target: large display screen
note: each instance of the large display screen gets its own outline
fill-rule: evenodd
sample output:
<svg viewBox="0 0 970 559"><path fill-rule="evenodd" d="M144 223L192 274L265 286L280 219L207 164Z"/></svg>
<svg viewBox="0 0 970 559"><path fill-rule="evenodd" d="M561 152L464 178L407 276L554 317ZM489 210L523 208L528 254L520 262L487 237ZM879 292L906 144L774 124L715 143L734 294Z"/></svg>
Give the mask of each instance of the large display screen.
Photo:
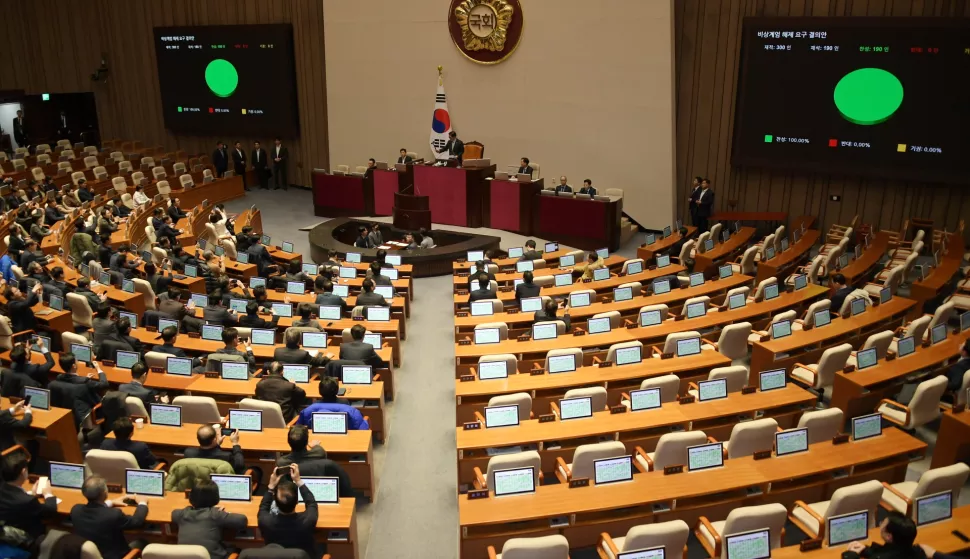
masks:
<svg viewBox="0 0 970 559"><path fill-rule="evenodd" d="M965 155L970 147L970 137L966 133L970 101L970 26L949 18L746 18L743 27L743 40L733 150L733 164L946 182L965 181Z"/></svg>
<svg viewBox="0 0 970 559"><path fill-rule="evenodd" d="M231 135L294 137L297 131L298 117L293 50L292 27L288 24L245 25L154 28L155 47L164 117L166 128L178 132L220 136L224 134Z"/></svg>

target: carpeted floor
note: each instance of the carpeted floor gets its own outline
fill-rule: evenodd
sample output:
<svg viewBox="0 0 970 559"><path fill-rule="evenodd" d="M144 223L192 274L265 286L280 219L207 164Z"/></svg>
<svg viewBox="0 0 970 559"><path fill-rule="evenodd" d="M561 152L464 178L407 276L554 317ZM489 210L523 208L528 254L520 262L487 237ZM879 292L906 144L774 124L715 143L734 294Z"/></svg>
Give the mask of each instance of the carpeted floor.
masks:
<svg viewBox="0 0 970 559"><path fill-rule="evenodd" d="M387 407L389 437L385 445L376 445L374 455L378 491L374 502L358 504L358 532L361 543L361 559L458 557L457 480L454 418L455 414L452 293L450 276L414 280L415 295L409 325L409 337L402 347L403 366L396 373L398 380L397 399ZM303 230L327 220L312 215L312 194L307 190L292 188L288 191L252 191L246 198L226 203L230 213L237 213L254 204L261 209L264 232L272 236L274 245L283 240L293 241L296 251L309 254L308 234ZM525 237L493 229L475 231L502 237L502 247L521 246ZM930 466L928 458L911 464L906 479L915 480ZM916 436L929 443L931 450L936 440L936 424L917 430ZM692 535L689 545L689 558L696 559L707 556ZM786 531L786 544L796 544L802 537L797 529L790 525ZM635 257L637 243L631 241L616 253L627 257ZM579 559L596 557L595 549L573 550L571 556ZM961 493L960 504L970 504L970 490Z"/></svg>

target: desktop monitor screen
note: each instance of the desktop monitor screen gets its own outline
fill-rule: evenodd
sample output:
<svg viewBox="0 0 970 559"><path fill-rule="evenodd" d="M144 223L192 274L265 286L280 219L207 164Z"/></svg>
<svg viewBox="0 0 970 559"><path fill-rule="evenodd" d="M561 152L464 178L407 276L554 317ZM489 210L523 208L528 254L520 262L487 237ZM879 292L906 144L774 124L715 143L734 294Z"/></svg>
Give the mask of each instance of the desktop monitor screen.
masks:
<svg viewBox="0 0 970 559"><path fill-rule="evenodd" d="M628 261L626 275L632 275L641 273L643 270L643 262L639 260L633 261Z"/></svg>
<svg viewBox="0 0 970 559"><path fill-rule="evenodd" d="M666 238L670 236L672 234L672 230L671 226L665 226L663 230L663 237Z"/></svg>
<svg viewBox="0 0 970 559"><path fill-rule="evenodd" d="M229 428L234 430L254 432L260 432L263 428L262 410L240 409L229 409Z"/></svg>
<svg viewBox="0 0 970 559"><path fill-rule="evenodd" d="M828 309L824 309L814 313L813 321L816 328L825 326L831 323L831 314Z"/></svg>
<svg viewBox="0 0 970 559"><path fill-rule="evenodd" d="M531 260L524 260L516 262L516 272L521 273L528 271L534 271L534 262Z"/></svg>
<svg viewBox="0 0 970 559"><path fill-rule="evenodd" d="M376 350L381 349L382 345L382 334L378 333L369 333L369 332L364 335L363 343L369 344Z"/></svg>
<svg viewBox="0 0 970 559"><path fill-rule="evenodd" d="M528 297L520 300L520 311L525 312L534 312L540 310L542 307L542 301L541 297Z"/></svg>
<svg viewBox="0 0 970 559"><path fill-rule="evenodd" d="M128 279L123 279L122 284L122 290L128 293L134 293L135 291L134 284L132 280Z"/></svg>
<svg viewBox="0 0 970 559"><path fill-rule="evenodd" d="M327 332L301 332L301 346L305 348L320 349L327 347Z"/></svg>
<svg viewBox="0 0 970 559"><path fill-rule="evenodd" d="M713 443L709 444L687 447L688 457L688 471L696 471L723 466L723 452L722 443Z"/></svg>
<svg viewBox="0 0 970 559"><path fill-rule="evenodd" d="M199 308L203 308L208 306L208 296L201 294L190 294L190 302L194 304L195 307Z"/></svg>
<svg viewBox="0 0 970 559"><path fill-rule="evenodd" d="M119 311L118 314L120 319L128 319L130 325L132 330L136 329L139 321L137 316L133 313L123 311Z"/></svg>
<svg viewBox="0 0 970 559"><path fill-rule="evenodd" d="M790 336L792 333L791 320L780 320L771 324L771 339L781 339Z"/></svg>
<svg viewBox="0 0 970 559"><path fill-rule="evenodd" d="M707 401L726 398L727 396L727 390L726 379L717 379L701 381L698 382L698 401L702 402Z"/></svg>
<svg viewBox="0 0 970 559"><path fill-rule="evenodd" d="M662 268L666 267L670 265L670 256L665 254L656 256L657 267Z"/></svg>
<svg viewBox="0 0 970 559"><path fill-rule="evenodd" d="M698 272L690 274L689 279L689 283L690 287L694 287L699 286L704 284L704 276L702 272Z"/></svg>
<svg viewBox="0 0 970 559"><path fill-rule="evenodd" d="M759 387L761 391L766 391L785 388L787 383L786 370L784 369L777 369L775 370L763 371L759 373Z"/></svg>
<svg viewBox="0 0 970 559"><path fill-rule="evenodd" d="M248 475L210 475L211 481L217 485L220 500L233 501L251 501L252 495L252 477Z"/></svg>
<svg viewBox="0 0 970 559"><path fill-rule="evenodd" d="M875 413L852 418L852 436L853 440L861 440L874 437L881 435L882 429L882 417L880 413Z"/></svg>
<svg viewBox="0 0 970 559"><path fill-rule="evenodd" d="M376 287L375 285L374 292L380 295L386 299L390 299L394 297L394 291L392 286L381 285Z"/></svg>
<svg viewBox="0 0 970 559"><path fill-rule="evenodd" d="M594 460L594 481L595 485L600 485L627 481L631 481L633 477L632 455L620 457Z"/></svg>
<svg viewBox="0 0 970 559"><path fill-rule="evenodd" d="M701 338L697 337L690 338L677 340L676 351L676 357L682 357L700 354L701 350Z"/></svg>
<svg viewBox="0 0 970 559"><path fill-rule="evenodd" d="M305 286L304 282L298 281L287 281L286 293L291 294L301 295L305 293Z"/></svg>
<svg viewBox="0 0 970 559"><path fill-rule="evenodd" d="M116 353L116 358L115 360L117 368L130 369L141 360L139 353L118 350Z"/></svg>
<svg viewBox="0 0 970 559"><path fill-rule="evenodd" d="M575 265L575 255L569 254L559 257L559 268L567 268L571 267Z"/></svg>
<svg viewBox="0 0 970 559"><path fill-rule="evenodd" d="M234 311L240 314L245 314L248 301L244 299L240 299L232 298L229 303L229 309Z"/></svg>
<svg viewBox="0 0 970 559"><path fill-rule="evenodd" d="M126 478L125 489L126 493L134 495L155 496L160 497L164 496L164 478L165 472L161 471L134 469L126 469Z"/></svg>
<svg viewBox="0 0 970 559"><path fill-rule="evenodd" d="M369 321L378 321L385 322L390 320L390 307L366 307L366 319Z"/></svg>
<svg viewBox="0 0 970 559"><path fill-rule="evenodd" d="M204 340L221 342L224 327L220 325L214 325L206 324L202 326L201 337Z"/></svg>
<svg viewBox="0 0 970 559"><path fill-rule="evenodd" d="M340 266L338 272L339 278L350 279L355 278L357 274L356 268L350 267Z"/></svg>
<svg viewBox="0 0 970 559"><path fill-rule="evenodd" d="M574 354L551 356L547 358L548 364L548 373L552 374L556 373L571 372L576 371L576 357Z"/></svg>
<svg viewBox="0 0 970 559"><path fill-rule="evenodd" d="M697 318L706 315L706 304L703 300L699 302L691 303L686 306L686 318L689 319Z"/></svg>
<svg viewBox="0 0 970 559"><path fill-rule="evenodd" d="M399 274L398 270L397 270L392 267L382 267L380 273L386 277L391 280L395 280L399 279Z"/></svg>
<svg viewBox="0 0 970 559"><path fill-rule="evenodd" d="M850 312L851 316L857 315L865 311L866 307L866 299L858 298L851 301L850 306Z"/></svg>
<svg viewBox="0 0 970 559"><path fill-rule="evenodd" d="M192 278L197 277L198 273L197 270L197 266L193 265L186 264L184 267L185 275Z"/></svg>
<svg viewBox="0 0 970 559"><path fill-rule="evenodd" d="M656 235L652 233L648 233L647 235L646 233L645 244L647 245L651 245L655 243L656 241Z"/></svg>
<svg viewBox="0 0 970 559"><path fill-rule="evenodd" d="M560 419L565 420L592 417L592 406L591 397L578 397L580 398L559 399Z"/></svg>
<svg viewBox="0 0 970 559"><path fill-rule="evenodd" d="M733 268L729 265L724 265L719 267L718 272L719 270L719 279L725 279L733 276Z"/></svg>
<svg viewBox="0 0 970 559"><path fill-rule="evenodd" d="M288 318L292 316L292 305L288 303L273 303L271 308L273 316L276 316Z"/></svg>
<svg viewBox="0 0 970 559"><path fill-rule="evenodd" d="M368 385L372 383L372 367L369 365L344 365L341 370L342 382L345 384Z"/></svg>
<svg viewBox="0 0 970 559"><path fill-rule="evenodd" d="M251 277L249 282L249 286L252 290L258 287L266 287L267 282L266 278L260 277Z"/></svg>
<svg viewBox="0 0 970 559"><path fill-rule="evenodd" d="M931 344L934 345L941 342L945 340L947 336L947 328L945 323L942 323L935 326L931 329Z"/></svg>
<svg viewBox="0 0 970 559"><path fill-rule="evenodd" d="M507 254L509 258L518 258L522 256L524 252L523 247L513 247L508 249Z"/></svg>
<svg viewBox="0 0 970 559"><path fill-rule="evenodd" d="M892 289L888 287L883 287L885 288L880 289L879 300L880 300L880 304L884 304L890 301L892 297Z"/></svg>
<svg viewBox="0 0 970 559"><path fill-rule="evenodd" d="M671 286L669 280L659 280L652 283L652 290L654 295L665 294L671 291Z"/></svg>
<svg viewBox="0 0 970 559"><path fill-rule="evenodd" d="M714 246L715 240L711 238L709 238L705 240L704 245L704 252L708 252L712 250L713 250Z"/></svg>
<svg viewBox="0 0 970 559"><path fill-rule="evenodd" d="M49 300L49 306L53 309L59 311L64 311L64 302L62 297L55 295L50 295Z"/></svg>
<svg viewBox="0 0 970 559"><path fill-rule="evenodd" d="M181 416L181 406L177 405L159 404L150 404L150 422L154 425L161 425L166 426L181 427L182 423Z"/></svg>
<svg viewBox="0 0 970 559"><path fill-rule="evenodd" d="M632 299L633 295L632 287L629 286L625 287L618 287L613 290L613 298L614 302L619 302L626 301Z"/></svg>
<svg viewBox="0 0 970 559"><path fill-rule="evenodd" d="M543 252L545 253L549 253L554 252L559 250L559 244L556 242L547 242L549 243L545 243Z"/></svg>
<svg viewBox="0 0 970 559"><path fill-rule="evenodd" d="M731 295L728 300L728 306L729 310L732 310L746 306L746 295L743 293L737 293Z"/></svg>
<svg viewBox="0 0 970 559"><path fill-rule="evenodd" d="M808 449L808 432L807 428L796 428L775 433L775 439L776 455L779 456L807 451Z"/></svg>
<svg viewBox="0 0 970 559"><path fill-rule="evenodd" d="M660 310L650 310L648 311L644 311L640 313L640 326L651 326L659 324L662 322L662 315Z"/></svg>
<svg viewBox="0 0 970 559"><path fill-rule="evenodd" d="M650 388L630 391L630 406L632 411L638 411L661 408L662 402L661 388L658 387L654 388Z"/></svg>
<svg viewBox="0 0 970 559"><path fill-rule="evenodd" d="M106 286L111 284L111 275L107 272L102 272L98 279L98 283ZM188 273L188 269L190 268L194 270L194 267L186 265L187 275ZM190 276L193 277L195 276Z"/></svg>
<svg viewBox="0 0 970 559"><path fill-rule="evenodd" d="M471 303L471 316L487 316L493 314L493 305L491 299L486 301L476 301Z"/></svg>
<svg viewBox="0 0 970 559"><path fill-rule="evenodd" d="M770 532L768 529L752 531L728 535L725 538L726 559L767 559L771 557Z"/></svg>
<svg viewBox="0 0 970 559"><path fill-rule="evenodd" d="M31 406L33 408L40 410L50 410L50 391L46 389L31 387L23 387L23 397Z"/></svg>
<svg viewBox="0 0 970 559"><path fill-rule="evenodd" d="M921 526L930 523L950 519L952 515L952 491L948 490L942 492L924 496L915 500L915 509L917 526Z"/></svg>
<svg viewBox="0 0 970 559"><path fill-rule="evenodd" d="M628 347L620 348L615 351L615 359L616 365L638 364L642 362L642 346L634 346L632 347Z"/></svg>
<svg viewBox="0 0 970 559"><path fill-rule="evenodd" d="M897 345L897 357L904 357L911 354L915 352L915 340L912 336L908 336L898 340Z"/></svg>
<svg viewBox="0 0 970 559"><path fill-rule="evenodd" d="M474 342L476 345L487 344L495 344L500 342L500 332L499 328L476 328L474 331Z"/></svg>
<svg viewBox="0 0 970 559"><path fill-rule="evenodd" d="M609 254L609 252L608 248L600 248L595 251L597 255L600 259L604 259L608 258Z"/></svg>
<svg viewBox="0 0 970 559"><path fill-rule="evenodd" d="M605 333L611 331L611 322L610 317L600 317L598 318L589 318L587 325L587 329L589 334Z"/></svg>
<svg viewBox="0 0 970 559"><path fill-rule="evenodd" d="M467 261L474 262L485 259L484 251L480 250L476 250L474 251L467 251L466 256Z"/></svg>
<svg viewBox="0 0 970 559"><path fill-rule="evenodd" d="M361 263L361 253L351 253L346 253L345 261L349 263Z"/></svg>
<svg viewBox="0 0 970 559"><path fill-rule="evenodd" d="M265 234L261 236L261 241L260 239L261 244L267 245L271 245L271 236Z"/></svg>
<svg viewBox="0 0 970 559"><path fill-rule="evenodd" d="M589 306L591 304L592 294L586 290L582 292L575 292L570 294L569 299L569 305L574 308Z"/></svg>
<svg viewBox="0 0 970 559"><path fill-rule="evenodd" d="M853 513L829 517L827 521L828 546L833 547L854 541L867 539L869 526L868 515L868 511L862 511Z"/></svg>
<svg viewBox="0 0 970 559"><path fill-rule="evenodd" d="M313 263L301 263L301 270L304 274L309 275L317 275L318 271L318 267Z"/></svg>
<svg viewBox="0 0 970 559"><path fill-rule="evenodd" d="M283 367L282 376L288 381L296 383L309 383L309 365L303 364L284 364Z"/></svg>
<svg viewBox="0 0 970 559"><path fill-rule="evenodd" d="M346 413L338 412L314 412L311 420L313 433L322 434L347 434L348 428L348 419Z"/></svg>
<svg viewBox="0 0 970 559"><path fill-rule="evenodd" d="M764 254L764 259L766 260L770 260L774 258L775 254L775 250L773 247L769 247L765 249Z"/></svg>
<svg viewBox="0 0 970 559"><path fill-rule="evenodd" d="M558 325L554 322L543 322L545 323L534 324L532 330L532 340L539 340L554 339L558 337Z"/></svg>
<svg viewBox="0 0 970 559"><path fill-rule="evenodd" d="M248 380L249 374L248 363L242 362L243 363L237 362L223 361L221 364L221 378L227 380Z"/></svg>
<svg viewBox="0 0 970 559"><path fill-rule="evenodd" d="M764 292L764 300L771 300L777 298L779 295L779 286L776 282L765 287Z"/></svg>
<svg viewBox="0 0 970 559"><path fill-rule="evenodd" d="M344 298L349 296L349 285L333 285L333 293L338 296Z"/></svg>
<svg viewBox="0 0 970 559"><path fill-rule="evenodd" d="M875 366L878 360L877 351L876 347L863 350L856 352L857 369L862 370Z"/></svg>
<svg viewBox="0 0 970 559"><path fill-rule="evenodd" d="M507 378L508 376L508 367L506 361L502 360L503 361L483 361L478 363L478 378L481 380L489 380Z"/></svg>
<svg viewBox="0 0 970 559"><path fill-rule="evenodd" d="M330 504L335 504L339 502L339 478L335 477L309 476L301 476L301 479L309 490L317 503ZM302 496L298 491L298 502L303 502Z"/></svg>
<svg viewBox="0 0 970 559"><path fill-rule="evenodd" d="M256 345L275 345L275 330L265 329L252 329L251 331L250 340L251 344Z"/></svg>
<svg viewBox="0 0 970 559"><path fill-rule="evenodd" d="M80 464L75 464L52 461L50 463L50 476L49 478L51 486L55 487L73 489L81 489L85 476L85 467Z"/></svg>
<svg viewBox="0 0 970 559"><path fill-rule="evenodd" d="M400 266L402 263L402 259L400 255L385 255L385 264L392 266Z"/></svg>
<svg viewBox="0 0 970 559"><path fill-rule="evenodd" d="M506 405L504 406L497 406L487 407L484 409L485 427L490 428L510 426L514 426L519 424L519 418L518 405Z"/></svg>
<svg viewBox="0 0 970 559"><path fill-rule="evenodd" d="M191 358L182 358L173 356L167 358L166 367L166 373L169 374L183 376L192 376L192 364L193 362Z"/></svg>
<svg viewBox="0 0 970 559"><path fill-rule="evenodd" d="M555 286L560 287L571 285L573 281L571 273L564 273L560 274L557 274L554 276Z"/></svg>
<svg viewBox="0 0 970 559"><path fill-rule="evenodd" d="M803 289L807 287L808 281L808 277L805 275L797 275L794 279L794 290L797 291Z"/></svg>
<svg viewBox="0 0 970 559"><path fill-rule="evenodd" d="M782 253L783 252L788 250L790 245L788 238L783 238L780 244L781 248Z"/></svg>
<svg viewBox="0 0 970 559"><path fill-rule="evenodd" d="M320 319L333 320L339 320L341 317L341 307L336 306L320 305L318 311L318 316Z"/></svg>
<svg viewBox="0 0 970 559"><path fill-rule="evenodd" d="M530 493L534 493L536 489L535 482L535 475L533 466L532 467L520 468L497 470L493 471L494 481L494 493L495 497Z"/></svg>
<svg viewBox="0 0 970 559"><path fill-rule="evenodd" d="M70 344L70 353L73 354L76 360L82 362L90 364L92 361L92 350L91 346L82 344Z"/></svg>
<svg viewBox="0 0 970 559"><path fill-rule="evenodd" d="M237 257L236 259L238 263L244 264L248 264L249 262L249 254L246 252L239 252L237 253Z"/></svg>
<svg viewBox="0 0 970 559"><path fill-rule="evenodd" d="M600 268L593 270L593 280L598 281L606 280L610 278L610 272L609 268Z"/></svg>

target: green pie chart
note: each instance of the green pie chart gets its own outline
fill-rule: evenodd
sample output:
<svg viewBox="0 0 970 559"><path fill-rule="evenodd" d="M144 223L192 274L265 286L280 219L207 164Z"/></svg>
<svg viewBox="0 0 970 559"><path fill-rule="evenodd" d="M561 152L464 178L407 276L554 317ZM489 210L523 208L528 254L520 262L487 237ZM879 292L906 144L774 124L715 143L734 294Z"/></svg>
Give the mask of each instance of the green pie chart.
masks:
<svg viewBox="0 0 970 559"><path fill-rule="evenodd" d="M841 78L834 90L834 102L843 117L850 122L861 125L874 125L886 121L900 108L904 97L903 85L897 77L888 71L877 68L863 68L852 71Z"/></svg>
<svg viewBox="0 0 970 559"><path fill-rule="evenodd" d="M205 80L208 87L213 94L220 97L228 97L234 93L238 85L239 78L236 69L229 61L222 59L215 59L208 64L205 70Z"/></svg>

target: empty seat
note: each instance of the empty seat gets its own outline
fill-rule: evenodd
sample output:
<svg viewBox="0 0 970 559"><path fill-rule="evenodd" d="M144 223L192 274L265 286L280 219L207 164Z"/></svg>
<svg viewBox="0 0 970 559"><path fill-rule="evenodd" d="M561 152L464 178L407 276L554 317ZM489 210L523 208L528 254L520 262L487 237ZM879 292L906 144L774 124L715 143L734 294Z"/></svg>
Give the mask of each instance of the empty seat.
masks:
<svg viewBox="0 0 970 559"><path fill-rule="evenodd" d="M777 421L770 417L736 424L733 428L729 440L723 443L728 459L750 456L759 451L772 450L774 442L774 436L778 429Z"/></svg>
<svg viewBox="0 0 970 559"><path fill-rule="evenodd" d="M783 504L776 503L769 504L734 508L724 521L711 522L704 516L700 517L694 534L711 557L726 559L727 555L726 548L722 542L726 536L739 533L767 529L771 538L770 545L771 550L780 547L783 538L785 521L787 512Z"/></svg>
<svg viewBox="0 0 970 559"><path fill-rule="evenodd" d="M534 483L538 487L542 478L541 467L541 458L538 452L534 450L494 456L490 458L487 464L486 474L483 476L481 470L476 466L474 470L476 480L474 484L476 489L494 489L495 484L494 479L495 471L500 470L525 468L532 467L534 474Z"/></svg>
<svg viewBox="0 0 970 559"><path fill-rule="evenodd" d="M808 365L796 363L791 373L792 379L799 381L807 386L830 396L826 390L831 388L836 373L844 369L847 358L852 350L852 346L846 343L824 351L818 363Z"/></svg>
<svg viewBox="0 0 970 559"><path fill-rule="evenodd" d="M607 409L607 392L605 387L599 386L594 387L578 388L567 390L563 399L581 398L588 397L591 399L591 409L594 413L598 411L602 411Z"/></svg>
<svg viewBox="0 0 970 559"><path fill-rule="evenodd" d="M702 445L708 442L706 434L701 431L687 431L683 432L667 433L661 436L654 452L648 453L637 447L634 457L643 469L650 471L660 471L669 466L678 465L687 465L688 457L687 449L692 446Z"/></svg>
<svg viewBox="0 0 970 559"><path fill-rule="evenodd" d="M108 484L115 484L124 485L126 480L125 469L139 469L136 458L128 451L111 451L92 449L86 455L84 461L86 476L97 475L103 477Z"/></svg>
<svg viewBox="0 0 970 559"><path fill-rule="evenodd" d="M621 553L650 548L662 547L665 551L665 557L674 559L682 555L686 557L687 549L686 544L691 531L685 521L677 520L647 524L631 527L623 537L612 538L608 533L601 533L598 551L605 554L607 559L615 559Z"/></svg>
<svg viewBox="0 0 970 559"><path fill-rule="evenodd" d="M517 373L517 359L515 355L511 354L496 354L494 355L489 355L480 357L478 362L480 367L482 363L495 362L504 362L506 365L506 372L509 376Z"/></svg>
<svg viewBox="0 0 970 559"><path fill-rule="evenodd" d="M497 553L492 545L487 548L488 556L498 559L569 559L569 543L564 536L556 534L547 536L528 538L511 538L504 543L501 553Z"/></svg>
<svg viewBox="0 0 970 559"><path fill-rule="evenodd" d="M788 519L810 538L824 538L827 519L831 517L862 511L868 511L869 528L875 527L876 510L879 505L883 491L883 487L879 481L872 480L858 484L837 489L833 494L830 500L808 504L796 500Z"/></svg>
<svg viewBox="0 0 970 559"><path fill-rule="evenodd" d="M947 377L943 374L919 383L911 400L907 406L895 401L887 399L882 399L876 411L882 414L883 418L906 430L911 430L937 419L940 415L940 403L947 386Z"/></svg>
<svg viewBox="0 0 970 559"><path fill-rule="evenodd" d="M813 444L831 440L840 433L844 420L843 411L838 408L829 408L827 409L807 411L802 414L797 425L798 428L808 428L808 443Z"/></svg>
<svg viewBox="0 0 970 559"><path fill-rule="evenodd" d="M487 406L492 407L514 405L518 405L518 414L520 422L531 418L532 402L532 398L528 393L522 392L520 393L506 394L494 396L489 399Z"/></svg>
<svg viewBox="0 0 970 559"><path fill-rule="evenodd" d="M499 329L499 340L508 340L508 327L507 323L503 322L490 322L488 323L482 323L475 326L475 330L495 328Z"/></svg>
<svg viewBox="0 0 970 559"><path fill-rule="evenodd" d="M715 380L724 379L726 382L726 389L728 393L740 392L747 384L749 373L748 369L743 366L730 366L728 367L718 367L711 370L708 375L708 380ZM698 396L698 392L696 388L696 384L691 383L692 389L687 393L696 397Z"/></svg>
<svg viewBox="0 0 970 559"><path fill-rule="evenodd" d="M181 395L175 397L172 401L172 405L178 405L182 406L182 419L183 423L210 424L220 423L222 420L218 407L214 398L210 397Z"/></svg>
<svg viewBox="0 0 970 559"><path fill-rule="evenodd" d="M916 499L945 491L952 491L952 502L957 504L962 489L970 474L970 466L962 462L947 466L931 469L922 473L918 481L908 481L892 484L882 482L884 489L882 493L881 503L884 508L896 511L908 516L913 513L913 504Z"/></svg>
<svg viewBox="0 0 970 559"><path fill-rule="evenodd" d="M97 157L90 155L85 157L83 161L86 169L92 169L100 164L99 163Z"/></svg>
<svg viewBox="0 0 970 559"><path fill-rule="evenodd" d="M557 457L557 464L556 475L562 483L566 483L570 480L584 478L592 480L594 476L594 461L603 459L615 458L627 455L624 444L618 440L605 442L580 445L575 449L572 463L566 464L562 457Z"/></svg>

